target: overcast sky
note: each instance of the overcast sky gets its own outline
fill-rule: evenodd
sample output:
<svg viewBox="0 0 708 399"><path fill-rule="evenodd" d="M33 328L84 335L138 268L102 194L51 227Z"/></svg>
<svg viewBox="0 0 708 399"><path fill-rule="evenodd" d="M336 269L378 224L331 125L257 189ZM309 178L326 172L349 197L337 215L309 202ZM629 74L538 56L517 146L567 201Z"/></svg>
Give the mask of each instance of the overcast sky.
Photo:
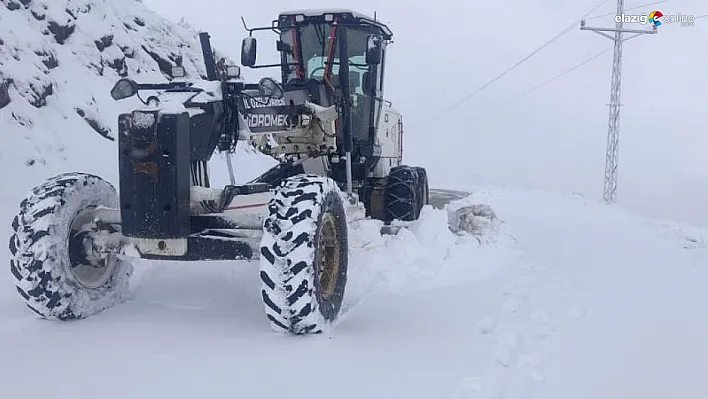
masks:
<svg viewBox="0 0 708 399"><path fill-rule="evenodd" d="M439 0L415 6L410 1L340 0L265 1L253 2L222 0L143 0L147 5L175 22L183 17L196 28L210 31L215 48L239 61L240 41L246 35L239 18L243 15L250 26L268 25L281 10L330 7L353 8L362 13L374 14L393 29L395 42L389 49L386 96L403 113L406 132L406 162L428 166L434 186L456 183L487 183L537 187L582 193L594 199L601 198L604 165L612 55L611 51L551 84L509 103L514 97L613 45L610 40L588 31L572 30L528 61L457 108L445 113L441 112L509 68L598 4L601 0L503 0L499 1ZM625 43L624 57L620 143L619 202L641 208L660 217L676 217L708 226L708 87L708 18L701 18L691 27L664 24L657 35L640 36ZM704 0L675 0L630 11L636 14L657 9L665 14L708 15L708 3ZM263 61L275 55L274 36L259 35L259 60ZM614 23L612 15L588 21L588 25L612 27ZM591 15L614 13L614 1L608 1ZM648 3L652 0L626 0L626 8ZM263 71L246 71L246 78L257 79ZM666 201L666 215L656 213Z"/></svg>

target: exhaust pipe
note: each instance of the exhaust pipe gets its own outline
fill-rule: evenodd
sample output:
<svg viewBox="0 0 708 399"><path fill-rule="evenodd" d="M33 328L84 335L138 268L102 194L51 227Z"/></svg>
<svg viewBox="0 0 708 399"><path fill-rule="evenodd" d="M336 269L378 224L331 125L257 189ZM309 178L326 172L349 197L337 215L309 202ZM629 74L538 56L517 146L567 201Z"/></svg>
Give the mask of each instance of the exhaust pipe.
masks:
<svg viewBox="0 0 708 399"><path fill-rule="evenodd" d="M200 32L199 35L207 76L208 81L215 81L219 79L217 72L216 63L210 41L210 35L206 32Z"/></svg>

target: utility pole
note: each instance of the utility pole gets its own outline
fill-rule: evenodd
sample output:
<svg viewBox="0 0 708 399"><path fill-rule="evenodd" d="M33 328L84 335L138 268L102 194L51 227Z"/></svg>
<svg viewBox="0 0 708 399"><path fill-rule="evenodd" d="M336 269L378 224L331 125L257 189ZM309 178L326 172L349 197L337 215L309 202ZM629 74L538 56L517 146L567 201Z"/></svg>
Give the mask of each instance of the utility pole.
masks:
<svg viewBox="0 0 708 399"><path fill-rule="evenodd" d="M612 40L614 44L612 75L609 106L609 119L607 139L606 156L603 197L605 203L610 204L615 202L618 182L618 146L621 99L621 83L622 49L623 41L645 34L657 34L657 26L653 25L653 30L623 29L624 23L624 0L617 0L617 14L615 18L615 28L597 28L585 26L585 20L581 21L580 29L592 31ZM623 40L623 33L633 33L635 34ZM614 32L613 36L604 32Z"/></svg>

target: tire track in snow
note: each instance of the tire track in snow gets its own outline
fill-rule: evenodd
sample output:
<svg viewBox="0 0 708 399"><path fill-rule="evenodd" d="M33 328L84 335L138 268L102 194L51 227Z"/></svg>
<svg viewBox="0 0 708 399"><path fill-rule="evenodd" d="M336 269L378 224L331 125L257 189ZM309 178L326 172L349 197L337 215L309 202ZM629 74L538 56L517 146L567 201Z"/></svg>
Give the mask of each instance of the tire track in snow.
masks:
<svg viewBox="0 0 708 399"><path fill-rule="evenodd" d="M549 362L554 339L562 339L559 334L572 320L584 315L579 286L567 271L560 256L567 249L550 245L552 234L537 235L548 228L545 218L549 217L539 210L551 211L555 208L542 201L539 209L530 205L525 208L510 206L520 202L532 203L526 194L518 198L506 198L506 192L479 191L463 202L489 202L502 219L512 217L511 232L520 238L517 248L522 255L508 277L508 283L499 291L499 308L483 322L477 332L494 335L496 344L483 370L460 382L451 396L457 399L491 399L528 398L540 397L546 377L545 367ZM556 242L562 242L568 232L564 230L552 231ZM489 331L488 325L496 325L494 331Z"/></svg>
<svg viewBox="0 0 708 399"><path fill-rule="evenodd" d="M514 267L509 270L508 282L499 290L498 307L496 312L480 319L475 328L475 335L494 335L496 342L481 374L461 380L451 396L456 399L499 399L512 397L516 398L519 391L524 399L533 397L536 389L545 379L543 365L547 356L547 343L565 323L569 318L578 317L582 314L577 305L577 299L571 295L571 283L542 266L535 265L522 256Z"/></svg>

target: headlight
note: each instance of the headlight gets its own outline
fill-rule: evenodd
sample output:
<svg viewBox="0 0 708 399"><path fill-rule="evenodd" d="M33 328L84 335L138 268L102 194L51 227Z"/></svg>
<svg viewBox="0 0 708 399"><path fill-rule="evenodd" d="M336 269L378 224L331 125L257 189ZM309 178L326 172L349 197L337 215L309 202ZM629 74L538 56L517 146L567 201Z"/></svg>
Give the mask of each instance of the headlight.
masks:
<svg viewBox="0 0 708 399"><path fill-rule="evenodd" d="M174 66L173 68L172 66L171 74L173 78L181 78L185 77L186 73L184 67L178 66Z"/></svg>
<svg viewBox="0 0 708 399"><path fill-rule="evenodd" d="M274 98L279 99L283 98L284 95L283 90L278 83L271 78L266 77L260 80L258 86L259 84L259 90L261 94L266 97Z"/></svg>
<svg viewBox="0 0 708 399"><path fill-rule="evenodd" d="M236 79L240 77L240 75L241 71L239 66L228 66L226 72L228 78Z"/></svg>

